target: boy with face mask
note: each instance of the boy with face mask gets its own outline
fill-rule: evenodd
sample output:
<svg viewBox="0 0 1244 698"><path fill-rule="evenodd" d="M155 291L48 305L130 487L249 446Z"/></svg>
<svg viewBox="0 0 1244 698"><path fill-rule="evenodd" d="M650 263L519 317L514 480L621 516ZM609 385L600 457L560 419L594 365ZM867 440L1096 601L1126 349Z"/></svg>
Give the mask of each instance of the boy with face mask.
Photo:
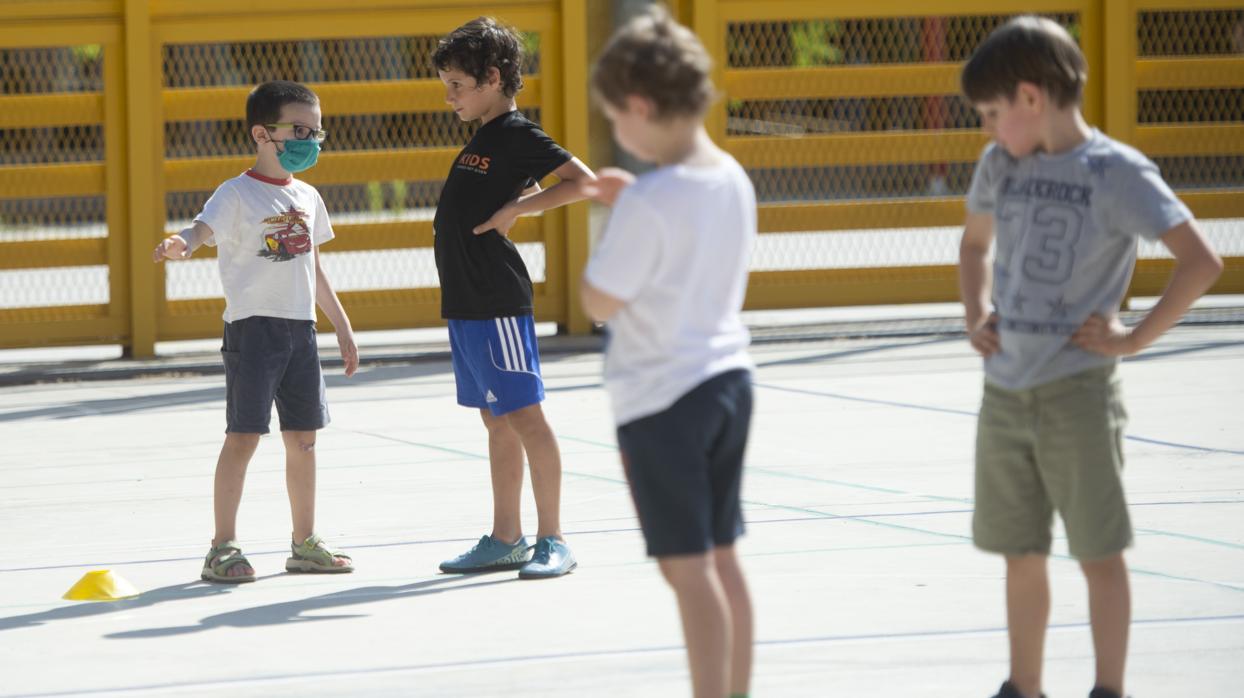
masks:
<svg viewBox="0 0 1244 698"><path fill-rule="evenodd" d="M201 244L215 245L226 302L222 352L226 377L226 438L216 465L214 494L215 533L200 576L206 581L234 583L255 581L255 572L237 544L235 526L246 470L262 434L268 433L272 404L276 402L286 454L287 484L293 518L292 553L286 564L287 572L352 572L351 557L330 550L314 531L316 432L329 422L315 332L315 305L319 305L334 326L347 377L357 369L358 357L351 325L321 266L317 246L334 238L324 202L315 188L291 176L314 165L324 136L318 97L302 84L275 80L256 87L247 98L247 126L258 151L255 166L218 187L190 227L162 241L153 251L153 261L187 258Z"/></svg>

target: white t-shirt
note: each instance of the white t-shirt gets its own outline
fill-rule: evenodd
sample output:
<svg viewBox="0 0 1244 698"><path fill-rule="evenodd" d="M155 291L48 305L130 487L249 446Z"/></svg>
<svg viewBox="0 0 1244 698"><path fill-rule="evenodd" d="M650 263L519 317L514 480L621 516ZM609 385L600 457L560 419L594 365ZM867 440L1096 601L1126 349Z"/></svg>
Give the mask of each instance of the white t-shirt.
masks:
<svg viewBox="0 0 1244 698"><path fill-rule="evenodd" d="M732 159L718 167L667 166L644 174L620 194L602 239L596 245L586 270L586 280L600 291L627 302L607 323L609 334L605 363L605 380L618 426L663 411L702 382L728 370L753 368L746 350L750 336L740 317L746 288L749 256L757 233L755 192L743 168Z"/></svg>
<svg viewBox="0 0 1244 698"><path fill-rule="evenodd" d="M221 184L196 218L210 227L214 234L204 243L218 247L218 265L226 301L223 321L230 322L253 316L264 316L298 320L315 320L315 298L316 282L313 248L334 238L324 202L314 187L298 180L276 180L248 171Z"/></svg>

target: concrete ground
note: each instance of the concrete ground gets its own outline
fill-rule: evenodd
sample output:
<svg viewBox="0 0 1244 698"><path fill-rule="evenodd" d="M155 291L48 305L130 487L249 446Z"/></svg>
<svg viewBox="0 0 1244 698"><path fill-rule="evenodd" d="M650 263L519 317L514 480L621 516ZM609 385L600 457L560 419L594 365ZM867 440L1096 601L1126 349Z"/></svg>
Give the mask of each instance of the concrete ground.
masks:
<svg viewBox="0 0 1244 698"><path fill-rule="evenodd" d="M582 565L559 581L519 582L512 572L467 577L438 574L437 563L465 549L489 528L490 506L485 438L476 414L455 406L452 373L444 358L365 367L349 381L330 369L329 398L334 420L319 438L319 531L356 557L357 573L338 576L284 575L289 525L280 440L266 437L252 463L239 530L261 580L238 588L200 583L197 576L211 535L212 471L223 433L223 380L214 374L0 387L0 696L117 695L565 696L610 698L690 695L675 604L644 551L620 468L596 353L586 349L546 356L547 410L564 454L563 528ZM973 434L981 380L980 364L961 337L931 336L759 343L754 349L758 401L744 492L749 533L739 545L753 591L758 625L754 697L990 696L1007 672L1002 561L973 549L969 537ZM1244 653L1244 325L1180 327L1122 368L1129 411L1126 478L1137 536L1131 553L1134 606L1128 691L1138 698L1239 695ZM1087 695L1094 673L1083 581L1059 534L1051 567L1053 605L1046 660L1046 693L1052 698ZM143 591L136 599L112 603L62 602L60 595L91 569L110 569ZM526 531L534 533L534 506L526 492Z"/></svg>

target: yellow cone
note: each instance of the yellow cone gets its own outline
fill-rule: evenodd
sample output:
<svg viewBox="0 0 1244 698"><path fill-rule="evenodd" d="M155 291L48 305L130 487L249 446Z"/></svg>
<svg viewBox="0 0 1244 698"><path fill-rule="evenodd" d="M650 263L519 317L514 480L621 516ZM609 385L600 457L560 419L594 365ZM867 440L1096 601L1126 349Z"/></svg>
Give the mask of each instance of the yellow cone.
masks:
<svg viewBox="0 0 1244 698"><path fill-rule="evenodd" d="M131 584L123 578L113 573L109 570L94 570L87 573L63 595L63 599L68 600L91 601L113 601L138 596L140 592Z"/></svg>

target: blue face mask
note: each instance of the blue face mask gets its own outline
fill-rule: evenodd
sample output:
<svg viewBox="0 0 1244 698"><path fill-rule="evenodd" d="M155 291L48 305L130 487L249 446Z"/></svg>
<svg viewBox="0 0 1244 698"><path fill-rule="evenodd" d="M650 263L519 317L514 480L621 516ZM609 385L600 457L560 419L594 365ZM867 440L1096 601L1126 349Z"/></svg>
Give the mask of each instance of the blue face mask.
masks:
<svg viewBox="0 0 1244 698"><path fill-rule="evenodd" d="M320 144L313 139L301 140L288 139L284 141L284 150L278 154L278 161L282 168L291 173L301 172L310 168L316 164L320 150Z"/></svg>

